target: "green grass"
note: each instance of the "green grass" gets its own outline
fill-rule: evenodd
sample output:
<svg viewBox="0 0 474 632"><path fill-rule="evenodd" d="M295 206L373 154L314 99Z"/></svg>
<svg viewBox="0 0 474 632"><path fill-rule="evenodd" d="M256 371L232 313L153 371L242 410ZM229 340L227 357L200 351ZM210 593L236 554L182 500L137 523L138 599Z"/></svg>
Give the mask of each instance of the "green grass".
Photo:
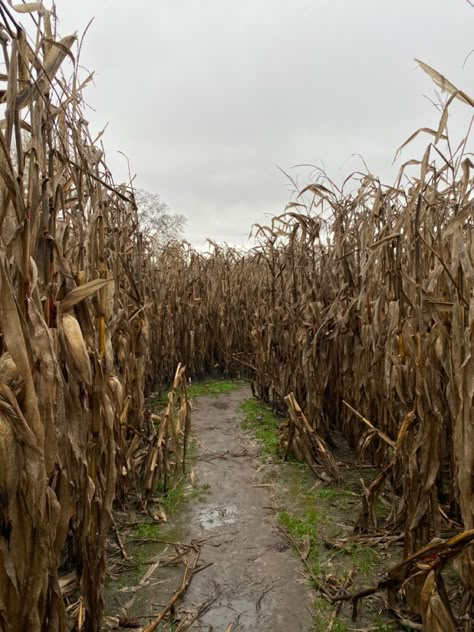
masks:
<svg viewBox="0 0 474 632"><path fill-rule="evenodd" d="M280 524L289 534L300 550L309 548L308 554L306 560L310 583L315 590L317 590L324 575L324 569L320 557L320 553L318 531L318 525L327 518L317 510L304 510L306 511L296 513L282 512L278 515L278 520Z"/></svg>
<svg viewBox="0 0 474 632"><path fill-rule="evenodd" d="M161 497L161 506L168 517L178 511L186 500L193 495L194 489L189 493L185 488L186 477L181 477L174 488L170 489L165 493L162 490L162 482L157 486L157 492ZM133 539L154 540L162 537L162 523L153 521L137 525L130 534ZM136 564L135 576L140 576L144 573L145 564L151 557L153 548L145 545L133 548L133 558Z"/></svg>
<svg viewBox="0 0 474 632"><path fill-rule="evenodd" d="M165 391L161 393L153 395L148 398L146 403L148 407L152 410L152 412L158 415L158 414L162 413L168 402L167 393L169 392Z"/></svg>
<svg viewBox="0 0 474 632"><path fill-rule="evenodd" d="M350 632L350 628L348 624L344 621L337 617L336 618L333 623L332 632Z"/></svg>
<svg viewBox="0 0 474 632"><path fill-rule="evenodd" d="M348 496L352 497L354 493L342 487L320 487L314 491L315 498L323 501L327 501L333 504L346 504Z"/></svg>
<svg viewBox="0 0 474 632"><path fill-rule="evenodd" d="M315 627L315 632L319 632L323 627L326 627L327 620L331 613L333 608L333 606L329 601L321 599L316 599L312 605L312 609Z"/></svg>
<svg viewBox="0 0 474 632"><path fill-rule="evenodd" d="M313 632L320 632L327 629L327 625L333 610L334 605L325 600L318 599L312 604L313 622L313 627L311 628ZM342 620L340 617L336 617L333 624L332 632L350 632L351 629L346 621Z"/></svg>
<svg viewBox="0 0 474 632"><path fill-rule="evenodd" d="M244 380L216 379L205 379L192 382L188 390L188 396L191 399L203 396L217 396L221 394L228 393L240 389L248 383ZM148 405L157 415L164 409L168 402L168 387L160 393L148 398Z"/></svg>
<svg viewBox="0 0 474 632"><path fill-rule="evenodd" d="M278 514L278 522L296 544L301 555L308 553L305 562L309 585L316 591L329 580L336 581L342 586L351 567L355 569L355 577L370 582L380 569L382 560L379 551L367 544L356 543L349 541L340 549L328 548L325 544L327 540L337 539L342 536L350 538L351 531L344 528L345 516L356 501L355 494L345 483L339 486L315 485L308 480L304 471L292 468L291 483L288 487L291 508ZM314 630L322 630L326 628L334 606L320 597L313 606ZM335 619L332 631L347 632L353 629L344 614ZM384 621L378 620L376 629L382 632L392 628Z"/></svg>
<svg viewBox="0 0 474 632"><path fill-rule="evenodd" d="M184 487L185 480L182 476L178 481L174 488L167 489L167 492L162 494L162 498L161 503L165 512L171 514L175 513L179 507L183 502L185 500L186 494ZM159 485L158 487L158 491L160 494Z"/></svg>
<svg viewBox="0 0 474 632"><path fill-rule="evenodd" d="M375 549L368 545L353 544L350 548L353 566L358 569L365 578L369 577L377 568L380 562L380 558L379 555Z"/></svg>
<svg viewBox="0 0 474 632"><path fill-rule="evenodd" d="M149 559L149 551L144 548L137 548L133 554L133 558L135 562L136 566L135 572L137 578L143 576L145 569L146 563ZM149 537L154 537L152 536L146 536Z"/></svg>
<svg viewBox="0 0 474 632"><path fill-rule="evenodd" d="M257 440L261 442L263 456L277 458L278 454L279 441L278 434L278 428L282 420L273 413L269 407L255 399L252 398L242 402L241 407L244 417L241 426L244 429L253 431Z"/></svg>
<svg viewBox="0 0 474 632"><path fill-rule="evenodd" d="M195 485L190 489L185 486L189 477L181 474L174 487L169 487L165 493L163 487L163 481L159 481L156 489L156 493L160 498L160 504L167 517L176 513L187 500L191 498L197 498L202 499L209 489L209 485ZM162 524L158 522L150 522L136 527L133 531L133 537L138 538L158 538ZM195 457L197 448L195 441L190 441L187 454L187 463L191 462Z"/></svg>
<svg viewBox="0 0 474 632"><path fill-rule="evenodd" d="M297 542L305 537L309 537L312 543L317 540L317 531L316 526L318 518L318 515L316 511L308 511L298 517L296 514L285 511L280 513L278 517L279 522L285 529Z"/></svg>
<svg viewBox="0 0 474 632"><path fill-rule="evenodd" d="M243 380L210 379L198 381L192 384L189 390L189 394L190 398L194 398L207 395L217 396L221 394L228 393L242 388L247 382Z"/></svg>
<svg viewBox="0 0 474 632"><path fill-rule="evenodd" d="M151 523L141 524L135 527L132 532L133 538L139 539L141 538L146 539L158 538L160 531L160 523L154 522L149 522Z"/></svg>
<svg viewBox="0 0 474 632"><path fill-rule="evenodd" d="M182 476L178 481L174 488L170 488L167 492L163 492L163 484L160 480L156 492L160 495L160 504L166 516L173 515L187 499L188 495L185 489L185 483L186 479ZM151 539L160 537L161 527L161 522L149 522L139 525L134 528L132 532L132 537L135 538Z"/></svg>

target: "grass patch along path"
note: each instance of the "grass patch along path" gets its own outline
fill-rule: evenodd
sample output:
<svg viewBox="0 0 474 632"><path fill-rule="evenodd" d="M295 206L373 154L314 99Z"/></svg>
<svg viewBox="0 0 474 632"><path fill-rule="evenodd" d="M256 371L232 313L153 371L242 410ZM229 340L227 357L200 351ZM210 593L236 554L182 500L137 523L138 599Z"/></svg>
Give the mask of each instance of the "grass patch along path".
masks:
<svg viewBox="0 0 474 632"><path fill-rule="evenodd" d="M297 556L304 562L304 574L315 595L312 605L314 631L327 630L332 620L331 632L346 632L363 629L381 632L406 629L395 621L388 621L383 613L384 605L380 594L359 604L359 617L355 624L351 619L351 608L346 604L335 616L335 608L330 599L330 595L334 594L344 586L360 588L376 584L384 569L397 561L400 554L398 549L377 548L367 539L353 537L353 523L360 508L360 478L365 479L366 484L376 475L371 468L341 468L342 479L339 485L327 485L317 481L307 466L291 458L285 463L282 459L282 452L278 439L278 427L284 420L273 413L268 406L252 398L242 402L241 408L243 415L242 428L254 434L261 446L260 453L264 477L272 492L272 503L279 526L286 535ZM381 515L387 511L383 505L380 509Z"/></svg>
<svg viewBox="0 0 474 632"><path fill-rule="evenodd" d="M261 445L262 455L267 458L278 458L278 427L282 420L275 416L273 412L266 406L254 398L250 398L243 401L240 406L243 416L241 427L245 430L251 430Z"/></svg>

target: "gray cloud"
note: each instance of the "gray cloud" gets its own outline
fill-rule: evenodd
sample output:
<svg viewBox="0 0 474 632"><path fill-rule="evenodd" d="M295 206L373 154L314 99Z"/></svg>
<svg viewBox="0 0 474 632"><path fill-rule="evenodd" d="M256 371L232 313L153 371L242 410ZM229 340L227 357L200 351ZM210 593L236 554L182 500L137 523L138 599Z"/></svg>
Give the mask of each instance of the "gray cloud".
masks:
<svg viewBox="0 0 474 632"><path fill-rule="evenodd" d="M97 71L95 86L85 95L96 111L90 113L91 125L97 129L109 122L105 138L109 164L118 180L128 177L125 160L116 150L124 151L130 158L138 186L159 193L172 209L188 216L187 237L199 246L206 236L235 243L245 241L252 222L266 222L265 213L280 214L289 198L288 184L276 165L292 172L303 186L309 169L290 169L298 163L323 164L337 182L362 163L351 154L362 153L370 169L390 182L400 165L391 165L396 148L419 126L436 126L439 114L423 95L434 97L434 87L412 60L417 56L442 72L469 93L472 84L473 60L462 70L462 63L472 46L473 9L463 0L359 0L158 0L154 1L84 0L80 3L56 0L62 34L83 29L91 17L96 16L85 41L82 59L84 65ZM464 107L450 125L456 136L463 133L469 112ZM425 145L423 141L408 151L407 157Z"/></svg>

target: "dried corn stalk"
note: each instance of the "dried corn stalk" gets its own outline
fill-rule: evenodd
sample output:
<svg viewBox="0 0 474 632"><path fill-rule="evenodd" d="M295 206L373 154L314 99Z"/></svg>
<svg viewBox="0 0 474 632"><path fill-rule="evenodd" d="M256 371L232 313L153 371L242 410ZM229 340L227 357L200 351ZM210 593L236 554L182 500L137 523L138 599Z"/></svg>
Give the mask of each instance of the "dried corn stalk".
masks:
<svg viewBox="0 0 474 632"><path fill-rule="evenodd" d="M134 473L121 469L117 478L117 465L126 462L129 449L143 425L144 389L153 356L149 332L150 289L142 281L150 266L151 251L140 234L132 191L114 184L99 147L94 145L81 110L82 89L89 79L81 80L73 35L57 40L53 15L40 2L11 7L1 0L2 44L6 66L4 90L0 92L5 117L0 128L0 603L0 630L67 631L75 626L87 632L99 630L103 607L103 586L106 564L106 541L114 496L125 492ZM37 31L33 42L18 22L17 13L34 13Z"/></svg>

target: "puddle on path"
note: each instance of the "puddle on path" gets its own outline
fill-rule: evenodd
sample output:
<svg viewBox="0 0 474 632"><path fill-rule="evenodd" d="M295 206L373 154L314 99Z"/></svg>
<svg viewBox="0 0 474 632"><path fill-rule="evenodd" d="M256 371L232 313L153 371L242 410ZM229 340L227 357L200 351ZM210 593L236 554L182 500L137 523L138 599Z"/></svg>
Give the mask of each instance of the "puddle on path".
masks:
<svg viewBox="0 0 474 632"><path fill-rule="evenodd" d="M237 505L219 506L214 505L202 510L199 514L199 523L202 528L206 530L211 530L222 526L226 524L234 524L237 520Z"/></svg>

